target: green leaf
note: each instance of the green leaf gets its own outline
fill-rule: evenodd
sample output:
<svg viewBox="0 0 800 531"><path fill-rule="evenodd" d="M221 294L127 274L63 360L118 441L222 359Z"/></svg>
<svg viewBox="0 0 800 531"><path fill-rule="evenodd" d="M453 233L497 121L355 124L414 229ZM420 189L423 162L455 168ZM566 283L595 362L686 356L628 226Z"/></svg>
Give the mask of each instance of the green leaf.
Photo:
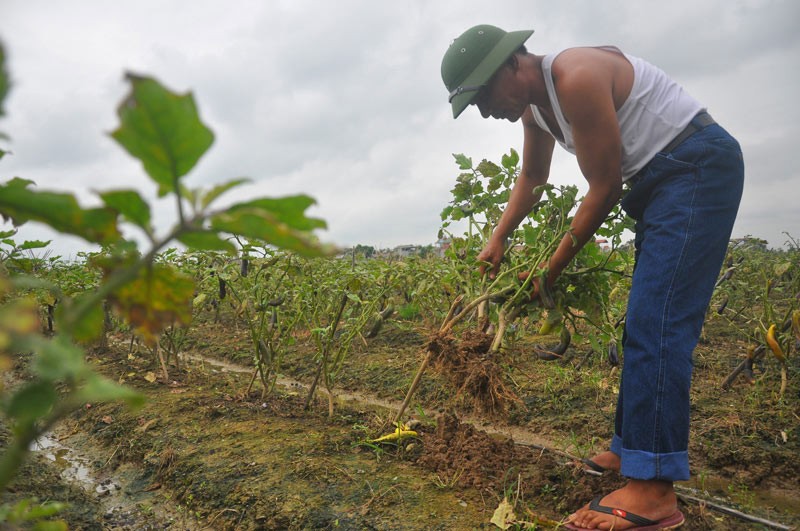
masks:
<svg viewBox="0 0 800 531"><path fill-rule="evenodd" d="M105 316L101 305L94 305L89 310L79 321L74 321L74 308L81 305L81 300L94 297L94 293L90 291L76 296L74 300L66 300L57 306L56 313L56 330L66 330L69 326L69 331L74 340L81 342L89 342L100 338L103 333ZM67 321L69 325L65 324Z"/></svg>
<svg viewBox="0 0 800 531"><path fill-rule="evenodd" d="M455 160L459 167L459 169L466 170L472 169L472 163L471 159L462 154L453 154Z"/></svg>
<svg viewBox="0 0 800 531"><path fill-rule="evenodd" d="M304 215L305 209L317 203L314 199L306 195L297 195L280 198L262 198L247 202L235 204L228 208L227 213L260 211L270 214L278 221L298 230L310 230L328 227L324 221L314 218L308 218Z"/></svg>
<svg viewBox="0 0 800 531"><path fill-rule="evenodd" d="M52 240L45 241L35 240L29 240L22 243L18 248L18 250L38 249L47 247L51 242Z"/></svg>
<svg viewBox="0 0 800 531"><path fill-rule="evenodd" d="M43 417L51 410L58 398L52 382L38 380L27 384L12 396L7 409L7 415L23 424L30 424Z"/></svg>
<svg viewBox="0 0 800 531"><path fill-rule="evenodd" d="M29 221L38 221L46 224L58 231L79 236L90 242L97 243L111 243L120 237L117 225L117 215L114 210L107 208L82 209L73 195L68 193L38 192L27 188L33 181L17 178L0 185L0 214L4 218L11 218L16 226Z"/></svg>
<svg viewBox="0 0 800 531"><path fill-rule="evenodd" d="M215 232L205 231L191 231L180 234L176 239L191 249L197 250L214 251L222 251L231 253L235 253L236 247L233 243L219 237Z"/></svg>
<svg viewBox="0 0 800 531"><path fill-rule="evenodd" d="M490 161L486 160L482 160L479 164L476 170L486 177L493 177L502 173L502 169L494 163Z"/></svg>
<svg viewBox="0 0 800 531"><path fill-rule="evenodd" d="M510 151L509 155L503 155L501 161L502 166L509 171L515 170L519 162L519 156L516 150L512 148Z"/></svg>
<svg viewBox="0 0 800 531"><path fill-rule="evenodd" d="M171 192L178 192L178 179L188 173L212 144L214 137L212 131L201 122L193 97L190 93L179 95L168 90L155 79L129 73L125 76L131 84L131 91L118 107L118 115L122 124L110 135L133 156L141 161L148 175L157 183L159 198Z"/></svg>
<svg viewBox="0 0 800 531"><path fill-rule="evenodd" d="M8 93L10 86L10 81L6 66L6 58L4 48L0 42L0 117L5 116L4 101Z"/></svg>
<svg viewBox="0 0 800 531"><path fill-rule="evenodd" d="M440 215L440 216L443 221L447 219L450 215L454 208L451 204L443 209Z"/></svg>
<svg viewBox="0 0 800 531"><path fill-rule="evenodd" d="M236 204L210 219L213 230L226 232L262 241L280 248L294 251L304 256L318 256L330 254L331 250L320 244L310 231L317 228L326 228L326 223L322 220L306 217L304 211L316 202L306 195L296 195L277 199L267 198Z"/></svg>
<svg viewBox="0 0 800 531"><path fill-rule="evenodd" d="M60 520L54 521L41 521L34 524L32 531L68 531L69 527L65 522Z"/></svg>
<svg viewBox="0 0 800 531"><path fill-rule="evenodd" d="M152 232L150 225L151 217L150 206L140 195L136 190L115 190L113 191L103 192L99 194L107 206L117 211L126 219L143 229L148 233Z"/></svg>
<svg viewBox="0 0 800 531"><path fill-rule="evenodd" d="M247 178L238 178L216 186L203 195L200 207L205 208L217 198L227 191L239 185L251 182L251 180Z"/></svg>
<svg viewBox="0 0 800 531"><path fill-rule="evenodd" d="M25 521L34 521L38 519L47 518L51 517L64 510L68 507L67 504L58 502L48 502L41 504L32 504L25 512ZM60 527L57 529L65 529L65 527ZM37 526L35 529L39 529Z"/></svg>
<svg viewBox="0 0 800 531"><path fill-rule="evenodd" d="M103 402L117 400L122 400L132 407L140 407L145 401L145 397L129 388L122 386L95 373L90 373L87 377L84 384L77 393L75 398L80 402Z"/></svg>
<svg viewBox="0 0 800 531"><path fill-rule="evenodd" d="M311 233L294 229L286 224L281 222L271 213L255 209L250 211L240 211L226 212L213 217L211 221L212 229L255 239L282 249L294 251L303 256L309 257L320 256L331 254L331 250L319 243Z"/></svg>
<svg viewBox="0 0 800 531"><path fill-rule="evenodd" d="M52 340L40 339L34 346L37 351L37 355L34 359L33 365L34 373L44 380L54 381L63 380L79 380L89 369L85 363L83 350L73 344L65 336L58 336Z"/></svg>

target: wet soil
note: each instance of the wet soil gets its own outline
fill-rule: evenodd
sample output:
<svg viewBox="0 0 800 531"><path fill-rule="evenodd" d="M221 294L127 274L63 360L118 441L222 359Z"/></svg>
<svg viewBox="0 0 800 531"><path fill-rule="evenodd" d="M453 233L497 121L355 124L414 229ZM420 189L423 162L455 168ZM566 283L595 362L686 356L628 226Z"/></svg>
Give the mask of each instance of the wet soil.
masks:
<svg viewBox="0 0 800 531"><path fill-rule="evenodd" d="M484 340L462 335L448 339L448 352L427 371L407 413L419 436L388 445L368 442L391 429L385 428L407 390L433 336L415 323L389 323L376 338L356 344L335 381L335 414L328 417L328 399L321 389L308 412L302 408L316 368L312 345L300 335L296 346L286 354L278 387L264 399L258 387L245 396L252 366L246 331L231 319L221 323L205 322L192 329L180 363L171 359L169 384L151 380L158 367L150 352L129 351L124 336L108 350L89 356L97 370L144 393L149 399L142 409L133 412L118 404L95 404L77 411L63 429L72 434L60 442L74 448L94 448L105 453L91 462L101 475L120 484L122 491L150 496L146 502L127 504L136 523L119 521L116 529L147 529L152 517L165 529L497 529L489 520L504 497L513 503L518 520L549 528L596 495L620 487L624 481L614 474L586 475L577 460L604 450L613 418L618 371L599 356L574 344L560 360L545 362L536 357L530 342L520 341L496 357L481 356ZM778 374L765 362L754 385L740 381L724 392L719 385L747 349L711 326L696 353L691 453L693 480L679 485L687 529L767 529L766 525L747 521L693 501L698 498L788 526L800 525L800 443L800 399L795 382L782 400L776 396ZM81 490L55 476L42 476L43 485L62 485L53 498L69 497L80 514L64 516L75 529L109 529L107 510L91 492L84 500Z"/></svg>

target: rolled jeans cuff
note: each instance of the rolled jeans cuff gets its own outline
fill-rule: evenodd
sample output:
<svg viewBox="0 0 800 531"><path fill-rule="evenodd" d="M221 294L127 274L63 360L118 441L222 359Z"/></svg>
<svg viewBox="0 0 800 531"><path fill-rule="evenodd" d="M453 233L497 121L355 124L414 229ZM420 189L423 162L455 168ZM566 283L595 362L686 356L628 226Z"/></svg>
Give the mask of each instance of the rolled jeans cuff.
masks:
<svg viewBox="0 0 800 531"><path fill-rule="evenodd" d="M622 440L617 434L612 439L610 450L621 457L621 475L632 479L647 480L678 481L684 481L690 478L688 455L687 451L657 454L648 452L633 450L627 450L622 447Z"/></svg>

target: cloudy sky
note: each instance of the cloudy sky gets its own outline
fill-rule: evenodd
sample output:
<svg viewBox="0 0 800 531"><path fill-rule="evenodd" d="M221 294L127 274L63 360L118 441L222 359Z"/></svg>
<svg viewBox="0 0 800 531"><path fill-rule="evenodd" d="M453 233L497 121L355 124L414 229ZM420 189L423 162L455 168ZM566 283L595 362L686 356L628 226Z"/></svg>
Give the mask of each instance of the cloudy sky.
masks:
<svg viewBox="0 0 800 531"><path fill-rule="evenodd" d="M12 140L2 146L14 152L0 161L0 181L16 176L34 180L40 189L73 191L87 207L96 201L93 191L134 187L155 202L155 189L140 167L107 134L118 125L115 109L128 90L122 76L126 70L154 76L175 92L193 91L203 119L216 134L214 145L185 180L190 187L207 186L244 175L254 181L227 199L307 193L318 201L310 213L327 221L329 229L318 234L322 240L343 246L359 243L380 247L433 243L458 170L452 153L498 161L510 148L521 149L521 125L482 119L474 107L453 121L439 69L441 57L451 40L473 24L492 23L508 30L535 29L527 47L536 54L576 45L614 44L663 68L706 105L716 119L742 142L748 181L734 236L754 235L780 247L787 240L784 231L800 239L800 170L794 158L800 137L800 73L800 3L795 0L611 1L570 0L460 1L401 0L385 2L361 0L318 1L173 0L99 1L0 0L0 38L5 44L14 85L0 127ZM573 157L557 148L550 182L585 186ZM55 248L65 256L85 246L32 225L21 228L20 239L55 238ZM173 202L157 201L156 218L162 234L174 220Z"/></svg>

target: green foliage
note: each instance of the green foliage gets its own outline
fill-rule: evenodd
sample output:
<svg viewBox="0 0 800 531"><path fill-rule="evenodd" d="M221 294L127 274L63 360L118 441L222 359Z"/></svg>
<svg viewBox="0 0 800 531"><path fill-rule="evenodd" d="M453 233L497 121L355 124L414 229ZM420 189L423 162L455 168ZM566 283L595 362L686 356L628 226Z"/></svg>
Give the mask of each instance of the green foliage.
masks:
<svg viewBox="0 0 800 531"><path fill-rule="evenodd" d="M796 367L800 348L800 242L787 234L787 245L780 249L768 249L765 241L750 237L734 240L729 244L728 254L711 302L708 319L722 319L731 325L741 339L755 348L759 345L766 347L766 335L771 325L775 325L775 340L783 352L784 360L777 359L778 364L785 362ZM766 352L773 352L767 347Z"/></svg>
<svg viewBox="0 0 800 531"><path fill-rule="evenodd" d="M467 231L461 235L448 234L453 241L447 256L451 259L451 284L463 293L468 301L481 299L495 302L487 317L500 323L498 334L501 340L510 321L521 315L528 315L533 319L544 318L546 314L538 303L529 301L530 284L570 229L572 218L580 200L576 186L557 187L547 184L536 190L543 197L509 239L502 270L492 282L481 276L476 258L487 243L507 204L511 189L519 172L519 155L512 150L501 158L500 166L484 159L476 167L470 158L455 154L456 163L462 172L457 178L450 203L442 212L442 233L446 233L453 222L467 220ZM617 324L621 319L620 308L609 303L610 295L617 283L626 279L633 258L622 249L624 231L633 225L616 206L597 234L608 239L608 249L592 243L585 245L555 283L552 295L555 313L563 314L573 328L578 320L585 321L593 331L589 339L600 352L601 346L622 334Z"/></svg>
<svg viewBox="0 0 800 531"><path fill-rule="evenodd" d="M15 527L18 526L31 529L35 531L66 531L68 528L65 522L58 520L45 520L61 512L67 507L64 503L52 502L39 503L37 500L25 499L12 506L0 506L0 522L4 522Z"/></svg>
<svg viewBox="0 0 800 531"><path fill-rule="evenodd" d="M6 56L4 47L0 41L0 117L3 117L5 114L4 101L10 89L10 80L7 69L6 62ZM1 153L0 158L2 158Z"/></svg>
<svg viewBox="0 0 800 531"><path fill-rule="evenodd" d="M211 228L216 231L231 233L270 244L280 248L294 251L304 256L320 256L322 247L309 231L327 226L323 221L305 217L304 211L316 202L305 194L276 199L261 199L235 204L225 211L211 217Z"/></svg>
<svg viewBox="0 0 800 531"><path fill-rule="evenodd" d="M68 193L38 192L29 188L34 182L25 179L15 178L0 185L0 213L4 219L11 219L15 225L20 225L28 221L38 221L46 224L60 232L72 234L94 243L111 243L121 237L117 226L117 212L109 208L95 208L85 209L79 206L74 196Z"/></svg>
<svg viewBox="0 0 800 531"><path fill-rule="evenodd" d="M141 403L141 396L96 374L85 361L83 344L103 337L107 302L147 341L155 344L164 331L190 322L196 279L180 271L174 264L159 259L159 252L174 240L199 249L216 249L231 253L237 248L230 240L238 234L269 246L290 249L306 256L322 256L329 252L310 232L326 226L323 221L306 217L305 210L314 202L310 197L258 198L213 211L212 204L226 191L247 181L238 178L208 190L189 190L180 182L210 146L214 136L200 119L192 95L176 95L151 78L128 74L131 90L118 109L121 124L111 135L132 155L139 159L158 188L159 196L174 195L179 222L163 236L156 234L151 221L151 207L136 190L112 190L98 193L105 206L83 209L72 194L33 190L31 181L19 178L0 184L0 215L18 225L30 221L39 221L60 232L76 235L89 242L103 244L102 252L87 255L79 275L75 269L24 254L43 247L48 242L15 243L15 230L0 233L0 365L9 366L11 357L23 352L32 352L29 380L12 390L0 389L0 409L10 423L14 437L0 458L0 492L6 487L18 468L32 441L66 414L88 401L124 400L133 405ZM123 238L122 223L129 223L146 233L151 247L141 252L136 240ZM52 338L39 335L39 307L45 304L49 321L56 317ZM0 66L5 83L4 63Z"/></svg>
<svg viewBox="0 0 800 531"><path fill-rule="evenodd" d="M120 126L110 134L117 142L142 163L146 172L158 185L158 196L162 197L169 193L178 193L178 179L187 174L213 143L214 137L210 129L201 122L193 96L189 94L179 95L170 91L152 78L129 73L125 75L131 86L131 91L118 107L117 112L120 119Z"/></svg>

